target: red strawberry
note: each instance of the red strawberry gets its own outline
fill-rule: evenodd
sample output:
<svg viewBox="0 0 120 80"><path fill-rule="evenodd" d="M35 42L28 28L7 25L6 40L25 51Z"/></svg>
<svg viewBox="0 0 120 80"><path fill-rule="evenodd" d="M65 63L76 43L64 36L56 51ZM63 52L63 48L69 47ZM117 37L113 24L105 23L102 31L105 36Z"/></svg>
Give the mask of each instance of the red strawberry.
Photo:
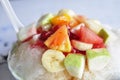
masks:
<svg viewBox="0 0 120 80"><path fill-rule="evenodd" d="M83 26L80 28L79 38L80 36L80 41L86 42L86 43L99 44L103 43L103 39L100 37L95 33L88 28Z"/></svg>

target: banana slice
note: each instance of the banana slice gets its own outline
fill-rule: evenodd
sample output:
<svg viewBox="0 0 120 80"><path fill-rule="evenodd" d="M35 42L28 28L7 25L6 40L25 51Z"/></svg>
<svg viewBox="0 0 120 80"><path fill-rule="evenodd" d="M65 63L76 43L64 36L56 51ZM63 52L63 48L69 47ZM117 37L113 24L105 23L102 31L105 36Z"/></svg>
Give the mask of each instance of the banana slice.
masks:
<svg viewBox="0 0 120 80"><path fill-rule="evenodd" d="M65 69L64 64L64 62L63 62L65 58L64 54L61 52L56 50L48 49L50 50L46 50L42 56L42 63L45 69L50 72L56 72L63 71Z"/></svg>

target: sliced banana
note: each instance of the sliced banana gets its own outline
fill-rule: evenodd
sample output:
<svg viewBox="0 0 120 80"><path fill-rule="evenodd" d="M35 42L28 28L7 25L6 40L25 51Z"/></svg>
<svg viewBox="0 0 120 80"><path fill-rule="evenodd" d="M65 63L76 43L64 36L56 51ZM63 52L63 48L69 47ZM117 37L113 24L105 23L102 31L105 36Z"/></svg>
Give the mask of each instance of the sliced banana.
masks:
<svg viewBox="0 0 120 80"><path fill-rule="evenodd" d="M42 64L47 71L52 72L56 72L63 71L65 69L64 64L64 62L63 62L65 58L64 54L61 52L56 50L50 49L49 49L45 51L42 56Z"/></svg>

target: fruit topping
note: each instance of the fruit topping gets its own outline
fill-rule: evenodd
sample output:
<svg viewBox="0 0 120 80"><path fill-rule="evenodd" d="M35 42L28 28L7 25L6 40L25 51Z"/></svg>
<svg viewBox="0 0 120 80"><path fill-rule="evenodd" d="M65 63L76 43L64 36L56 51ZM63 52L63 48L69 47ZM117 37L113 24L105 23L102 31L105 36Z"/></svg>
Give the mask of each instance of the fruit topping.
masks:
<svg viewBox="0 0 120 80"><path fill-rule="evenodd" d="M87 60L88 64L88 67L90 71L97 71L101 70L108 64L110 59L110 55L107 49L105 48L101 48L97 49L91 49L86 51Z"/></svg>
<svg viewBox="0 0 120 80"><path fill-rule="evenodd" d="M74 13L74 11L67 9L63 9L59 11L58 14L59 15L65 15L65 14L70 16L71 18L77 15Z"/></svg>
<svg viewBox="0 0 120 80"><path fill-rule="evenodd" d="M85 51L92 48L93 46L93 44L83 42L75 40L71 40L72 46L77 49L81 51Z"/></svg>
<svg viewBox="0 0 120 80"><path fill-rule="evenodd" d="M42 63L44 67L47 71L52 72L52 73L55 72L63 71L65 69L64 65L64 61L65 57L63 53L61 51L49 49L45 51L42 56Z"/></svg>
<svg viewBox="0 0 120 80"><path fill-rule="evenodd" d="M52 49L59 50L65 52L70 52L71 50L71 44L69 39L67 27L65 26L61 26L58 30L49 37L48 38L45 42L44 42L47 47Z"/></svg>
<svg viewBox="0 0 120 80"><path fill-rule="evenodd" d="M64 61L65 68L66 68L70 75L71 75L80 79L82 78L83 73L85 66L85 59L84 55L80 54L75 54L71 53L67 55Z"/></svg>
<svg viewBox="0 0 120 80"><path fill-rule="evenodd" d="M58 14L59 16L63 15L67 15L70 16L70 24L69 22L70 27L73 27L79 24L79 22L74 18L77 16L74 12L74 11L66 9L63 9L59 11Z"/></svg>
<svg viewBox="0 0 120 80"><path fill-rule="evenodd" d="M66 14L62 15L58 16L60 15L58 15L52 18L51 21L53 25L60 25L60 26L64 25L68 25L70 22L70 16Z"/></svg>
<svg viewBox="0 0 120 80"><path fill-rule="evenodd" d="M74 77L81 79L82 79L83 74L85 66L86 65L90 71L98 71L103 69L108 63L110 59L110 54L107 50L106 42L112 38L114 38L114 34L113 36L109 31L104 28L103 28L101 23L95 20L86 18L86 17L80 15L76 15L73 11L65 9L62 10L58 12L59 13L55 15L51 14L47 14L40 18L37 23L36 26L34 25L33 24L27 27L20 29L20 31L18 34L18 39L23 42L24 41L28 40L31 45L32 49L33 48L39 47L44 49L45 51L42 55L42 64L45 69L49 72L53 73L61 71L63 71L65 68L71 76ZM86 60L88 61L85 61L85 57L87 57Z"/></svg>
<svg viewBox="0 0 120 80"><path fill-rule="evenodd" d="M101 29L99 33L98 34L99 36L103 38L104 43L106 43L109 37L109 35L106 31L105 29Z"/></svg>
<svg viewBox="0 0 120 80"><path fill-rule="evenodd" d="M18 40L23 42L27 40L33 36L33 35L37 34L36 28L34 24L31 24L25 27L20 29L17 36L18 36Z"/></svg>
<svg viewBox="0 0 120 80"><path fill-rule="evenodd" d="M82 26L79 33L80 41L93 44L99 44L103 43L103 39L96 34L88 28L86 27L84 27Z"/></svg>
<svg viewBox="0 0 120 80"><path fill-rule="evenodd" d="M71 32L79 36L79 32L81 27L86 25L84 23L80 23L80 24L72 28L71 27Z"/></svg>
<svg viewBox="0 0 120 80"><path fill-rule="evenodd" d="M53 14L49 13L47 14L46 14L39 19L36 26L38 28L42 27L41 28L46 31L47 31L51 28L52 24L51 26L51 19L55 16Z"/></svg>
<svg viewBox="0 0 120 80"><path fill-rule="evenodd" d="M90 29L97 34L98 34L101 29L103 28L100 22L96 20L91 19L87 19L85 22L86 26Z"/></svg>

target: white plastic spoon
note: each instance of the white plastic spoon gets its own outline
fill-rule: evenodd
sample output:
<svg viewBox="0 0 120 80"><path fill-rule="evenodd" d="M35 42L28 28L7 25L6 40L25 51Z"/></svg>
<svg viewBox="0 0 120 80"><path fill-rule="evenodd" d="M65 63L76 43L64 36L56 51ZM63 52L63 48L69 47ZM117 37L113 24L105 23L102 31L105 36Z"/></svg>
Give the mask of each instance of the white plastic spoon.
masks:
<svg viewBox="0 0 120 80"><path fill-rule="evenodd" d="M20 21L16 15L9 1L10 0L0 0L1 3L9 18L16 32L20 31L19 30L19 28L24 27L24 26Z"/></svg>

